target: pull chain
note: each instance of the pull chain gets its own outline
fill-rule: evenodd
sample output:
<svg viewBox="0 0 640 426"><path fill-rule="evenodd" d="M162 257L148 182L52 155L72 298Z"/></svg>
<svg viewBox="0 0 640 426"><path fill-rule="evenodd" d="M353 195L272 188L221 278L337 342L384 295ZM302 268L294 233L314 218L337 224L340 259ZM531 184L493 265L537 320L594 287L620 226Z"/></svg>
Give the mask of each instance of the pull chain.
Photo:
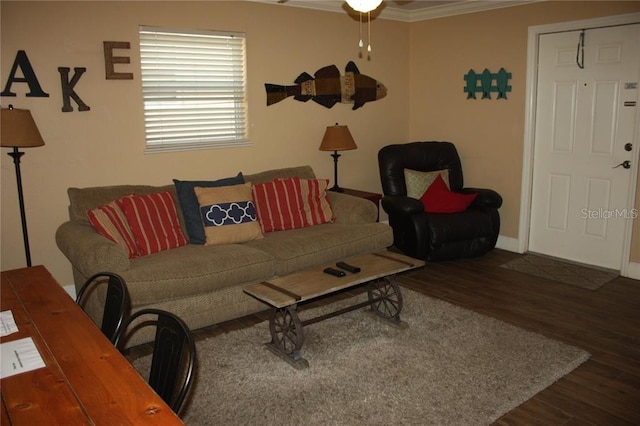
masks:
<svg viewBox="0 0 640 426"><path fill-rule="evenodd" d="M359 42L359 48L362 48L364 45L362 38L362 12L360 12L359 15L359 31L360 35Z"/></svg>
<svg viewBox="0 0 640 426"><path fill-rule="evenodd" d="M368 45L367 50L370 54L371 52L371 12L368 12Z"/></svg>

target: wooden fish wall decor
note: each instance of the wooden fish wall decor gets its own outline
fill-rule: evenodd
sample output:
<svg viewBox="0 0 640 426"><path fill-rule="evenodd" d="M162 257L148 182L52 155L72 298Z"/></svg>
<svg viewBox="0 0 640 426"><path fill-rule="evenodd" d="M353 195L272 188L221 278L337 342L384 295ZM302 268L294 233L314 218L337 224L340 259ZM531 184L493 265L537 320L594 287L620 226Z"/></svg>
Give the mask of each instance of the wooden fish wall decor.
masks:
<svg viewBox="0 0 640 426"><path fill-rule="evenodd" d="M498 94L497 99L507 99L506 93L511 91L512 87L508 84L512 74L507 72L503 67L496 73L491 73L486 67L481 74L476 74L472 68L464 77L466 84L466 86L463 91L467 93L467 99L476 99L476 92L482 92L482 99L491 99L490 92L497 92ZM480 82L480 86L478 86L478 82ZM495 86L493 83L495 80Z"/></svg>
<svg viewBox="0 0 640 426"><path fill-rule="evenodd" d="M328 108L332 108L337 102L353 104L353 110L360 108L367 102L375 101L384 98L387 93L387 88L380 82L366 75L361 74L354 62L350 60L345 68L345 75L341 76L338 68L334 65L324 67L320 69L312 76L304 71L295 81L295 85L286 86L266 83L265 85L267 96L267 106L274 104L292 96L299 101L306 102L310 99Z"/></svg>

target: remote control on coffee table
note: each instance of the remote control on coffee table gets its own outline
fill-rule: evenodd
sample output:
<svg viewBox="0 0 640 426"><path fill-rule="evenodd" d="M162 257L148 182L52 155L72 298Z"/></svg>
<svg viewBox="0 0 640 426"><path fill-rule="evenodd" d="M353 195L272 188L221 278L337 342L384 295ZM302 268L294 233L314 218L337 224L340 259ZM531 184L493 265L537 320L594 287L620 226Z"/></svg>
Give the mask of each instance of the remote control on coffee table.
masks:
<svg viewBox="0 0 640 426"><path fill-rule="evenodd" d="M269 322L271 341L265 344L268 349L298 369L306 368L310 363L300 355L304 337L304 328L316 322L360 308L369 306L368 312L374 316L400 328L408 326L400 318L403 302L400 288L394 279L397 273L424 266L424 261L387 251L383 251L347 258L343 263L349 266L359 265L360 273L346 273L340 270L345 275L337 277L325 271L336 269L329 265L321 266L245 287L244 292L270 306L272 310ZM347 289L354 288L361 285L367 287L367 300L322 316L302 321L298 314L298 305Z"/></svg>

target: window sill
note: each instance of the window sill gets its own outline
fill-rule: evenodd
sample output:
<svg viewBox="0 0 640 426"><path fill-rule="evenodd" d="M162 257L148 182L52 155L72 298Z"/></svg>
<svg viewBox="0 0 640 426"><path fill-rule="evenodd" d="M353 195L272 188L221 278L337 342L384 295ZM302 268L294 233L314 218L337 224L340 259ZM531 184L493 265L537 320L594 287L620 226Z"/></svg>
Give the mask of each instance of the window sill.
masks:
<svg viewBox="0 0 640 426"><path fill-rule="evenodd" d="M243 141L220 141L207 143L187 144L166 144L153 146L151 147L147 146L145 149L144 154L151 154L171 152L178 152L209 149L230 148L250 147L254 145L251 141L241 140Z"/></svg>

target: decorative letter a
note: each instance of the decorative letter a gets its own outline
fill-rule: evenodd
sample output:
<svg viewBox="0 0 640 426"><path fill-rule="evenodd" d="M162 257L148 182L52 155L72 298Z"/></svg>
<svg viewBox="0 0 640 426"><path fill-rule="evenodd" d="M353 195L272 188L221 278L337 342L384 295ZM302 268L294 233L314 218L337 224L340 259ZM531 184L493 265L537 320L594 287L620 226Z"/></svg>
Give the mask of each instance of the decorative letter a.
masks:
<svg viewBox="0 0 640 426"><path fill-rule="evenodd" d="M19 50L17 53L16 58L14 62L6 85L4 89L0 94L2 96L16 97L15 93L11 92L11 85L15 82L27 83L31 91L25 95L28 97L49 97L49 94L43 91L34 72L29 60L24 50ZM19 66L22 72L23 78L16 77L16 73Z"/></svg>

